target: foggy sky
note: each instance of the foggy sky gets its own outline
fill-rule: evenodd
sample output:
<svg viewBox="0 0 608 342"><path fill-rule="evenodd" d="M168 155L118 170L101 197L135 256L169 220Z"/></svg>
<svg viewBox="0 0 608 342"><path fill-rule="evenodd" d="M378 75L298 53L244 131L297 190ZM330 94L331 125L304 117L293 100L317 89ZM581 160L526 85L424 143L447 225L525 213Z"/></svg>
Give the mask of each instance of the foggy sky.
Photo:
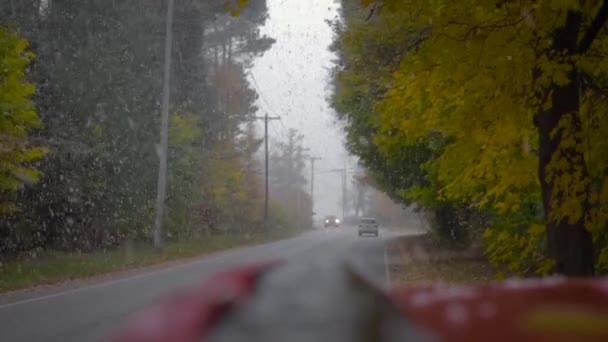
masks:
<svg viewBox="0 0 608 342"><path fill-rule="evenodd" d="M260 94L258 115L268 114L281 116L283 122L273 121L269 126L269 134L272 140L285 140L288 128L295 128L304 135L304 146L310 148L310 154L323 159L316 162L315 187L315 210L317 217L332 214L341 215L341 177L339 173L323 172L327 170L343 167L346 162L353 164L355 159L348 156L343 145L344 133L326 99L331 95L329 70L333 65L334 55L327 49L332 41L333 33L325 19L336 19L338 5L332 0L268 0L269 18L261 32L277 40L272 49L256 60L250 74L250 79ZM305 176L309 179L310 173L308 164ZM259 132L263 133L263 126L259 125Z"/></svg>

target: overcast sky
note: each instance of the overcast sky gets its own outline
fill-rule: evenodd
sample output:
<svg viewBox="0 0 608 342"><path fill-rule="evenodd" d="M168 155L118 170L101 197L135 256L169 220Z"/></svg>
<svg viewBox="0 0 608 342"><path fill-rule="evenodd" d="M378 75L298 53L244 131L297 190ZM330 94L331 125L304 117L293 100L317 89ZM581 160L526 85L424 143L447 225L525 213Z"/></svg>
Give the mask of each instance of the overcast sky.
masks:
<svg viewBox="0 0 608 342"><path fill-rule="evenodd" d="M327 99L330 95L329 74L334 56L328 49L332 41L332 30L324 20L336 18L338 5L332 0L268 0L269 19L261 31L277 40L276 44L262 57L255 60L251 73L255 79L260 97L258 104L260 108L259 115L267 114L281 116L282 122L273 121L270 125L269 132L272 141L283 140L289 128L295 128L304 135L304 146L310 148L311 154L323 159L316 162L315 189L315 211L319 217L330 214L341 215L341 177L339 173L331 173L323 171L343 167L345 162L353 164L355 159L347 156L343 143L344 135L341 127L328 103Z"/></svg>

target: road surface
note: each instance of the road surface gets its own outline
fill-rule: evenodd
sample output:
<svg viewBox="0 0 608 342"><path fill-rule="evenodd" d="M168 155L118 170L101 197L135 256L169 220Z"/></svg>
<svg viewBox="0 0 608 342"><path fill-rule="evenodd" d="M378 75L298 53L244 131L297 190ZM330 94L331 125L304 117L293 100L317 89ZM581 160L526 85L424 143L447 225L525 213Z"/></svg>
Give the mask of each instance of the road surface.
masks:
<svg viewBox="0 0 608 342"><path fill-rule="evenodd" d="M33 297L25 296L0 304L0 341L98 341L112 331L132 313L174 291L198 284L207 276L224 269L244 263L276 259L300 259L309 257L324 258L335 261L346 261L357 266L361 272L379 285L386 285L389 280L385 242L396 234L382 230L379 238L370 237L358 238L355 227L342 227L337 230L321 230L310 232L298 237L260 245L221 252L198 260L161 269L122 276L112 280L59 290L47 293L38 293Z"/></svg>

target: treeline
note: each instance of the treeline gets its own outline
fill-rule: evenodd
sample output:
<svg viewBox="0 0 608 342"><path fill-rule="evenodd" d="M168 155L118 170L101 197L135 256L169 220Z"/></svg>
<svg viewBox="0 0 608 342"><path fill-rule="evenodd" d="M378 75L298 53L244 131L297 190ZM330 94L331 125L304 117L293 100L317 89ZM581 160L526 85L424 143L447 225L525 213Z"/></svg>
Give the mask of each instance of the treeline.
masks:
<svg viewBox="0 0 608 342"><path fill-rule="evenodd" d="M270 156L269 165L269 185L270 197L273 201L275 206L282 206L281 210L275 210L273 220L288 222L292 225L300 229L308 229L313 227L313 213L312 200L309 193L305 187L309 184L306 177L309 172L308 166L310 155L307 153L308 149L303 146L303 141L304 137L296 129L289 129L284 135L282 141L277 141Z"/></svg>
<svg viewBox="0 0 608 342"><path fill-rule="evenodd" d="M342 1L342 19L333 23L336 35L333 50L338 54L338 64L334 71L333 107L346 122L347 147L358 156L379 188L401 203L416 204L426 213L436 235L442 240L462 244L478 241L484 242L489 260L521 275L559 273L569 275L589 275L608 271L608 149L606 137L608 133L607 92L608 61L606 56L608 1L531 1L509 2L466 1L458 3L396 0L384 1Z"/></svg>
<svg viewBox="0 0 608 342"><path fill-rule="evenodd" d="M166 0L108 1L104 0L72 1L7 0L0 3L0 160L0 258L12 257L26 251L52 249L87 251L115 246L127 240L150 241L158 167L159 115L166 13ZM266 0L253 0L236 16L231 16L223 1L176 0L171 92L168 192L164 234L167 240L188 239L215 233L230 234L259 229L263 223L263 179L260 175L262 167L254 156L261 143L251 122L257 94L247 79L247 69L254 58L270 48L275 40L260 34L260 27L267 18Z"/></svg>

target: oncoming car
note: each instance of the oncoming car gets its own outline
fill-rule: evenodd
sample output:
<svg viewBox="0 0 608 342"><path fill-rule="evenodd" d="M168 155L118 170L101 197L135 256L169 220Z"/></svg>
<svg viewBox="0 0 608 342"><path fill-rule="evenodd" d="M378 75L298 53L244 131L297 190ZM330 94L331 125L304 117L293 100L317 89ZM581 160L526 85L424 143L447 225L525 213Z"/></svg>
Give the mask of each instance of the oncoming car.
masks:
<svg viewBox="0 0 608 342"><path fill-rule="evenodd" d="M324 226L325 228L332 227L339 227L341 222L336 216L330 215L331 216L326 216L324 220Z"/></svg>
<svg viewBox="0 0 608 342"><path fill-rule="evenodd" d="M365 234L372 234L377 237L379 233L379 226L375 218L364 217L360 219L358 229L358 235L361 236Z"/></svg>

